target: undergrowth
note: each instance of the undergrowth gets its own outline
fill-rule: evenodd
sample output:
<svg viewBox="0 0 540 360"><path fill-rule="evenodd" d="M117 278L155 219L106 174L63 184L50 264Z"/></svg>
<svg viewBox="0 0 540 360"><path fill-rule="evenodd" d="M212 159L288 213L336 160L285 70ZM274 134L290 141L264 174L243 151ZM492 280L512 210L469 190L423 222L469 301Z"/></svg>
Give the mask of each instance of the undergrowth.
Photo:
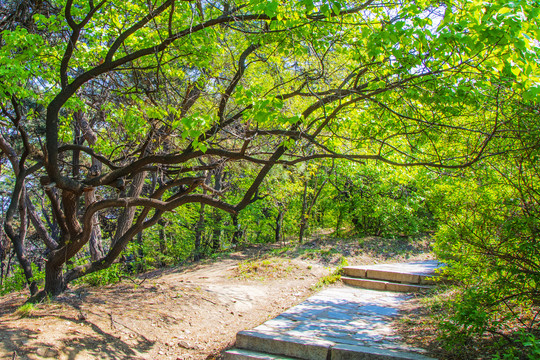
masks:
<svg viewBox="0 0 540 360"><path fill-rule="evenodd" d="M427 347L434 357L441 359L531 360L540 360L540 330L538 326L538 314L540 314L540 307L531 303L524 304L511 299L488 307L484 301L486 297L485 290L478 287L472 289L460 287L463 285L441 285L435 292L419 297L419 307L408 313L402 314L400 327L401 335L413 345L421 347Z"/></svg>
<svg viewBox="0 0 540 360"><path fill-rule="evenodd" d="M311 287L311 290L317 291L329 285L331 285L341 280L341 276L343 275L343 267L347 266L348 264L347 260L345 257L341 257L340 262L337 268L331 273L330 274L320 278L316 284Z"/></svg>
<svg viewBox="0 0 540 360"><path fill-rule="evenodd" d="M32 302L28 302L18 308L16 312L16 314L22 318L30 317L35 310L36 309L35 304L31 303Z"/></svg>
<svg viewBox="0 0 540 360"><path fill-rule="evenodd" d="M242 279L247 279L264 280L270 278L277 278L286 276L293 272L298 267L289 260L285 260L272 257L274 258L246 260L240 263L237 269L237 274L236 276Z"/></svg>

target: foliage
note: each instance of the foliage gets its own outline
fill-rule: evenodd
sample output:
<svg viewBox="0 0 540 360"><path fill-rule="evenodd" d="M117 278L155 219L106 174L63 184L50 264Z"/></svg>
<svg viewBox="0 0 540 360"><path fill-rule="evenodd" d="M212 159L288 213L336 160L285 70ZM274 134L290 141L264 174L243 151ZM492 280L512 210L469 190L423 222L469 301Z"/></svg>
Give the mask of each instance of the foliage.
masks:
<svg viewBox="0 0 540 360"><path fill-rule="evenodd" d="M11 270L12 270L11 275L3 279L0 289L0 296L12 292L17 291L21 291L27 287L27 283L24 272L18 264L14 264ZM36 264L32 263L33 276L32 281L42 284L45 278L45 273L43 269L38 268Z"/></svg>
<svg viewBox="0 0 540 360"><path fill-rule="evenodd" d="M0 29L0 72L4 80L0 86L0 150L12 184L5 196L5 229L32 292L39 290L31 266L46 253L44 293L60 294L70 282L116 266L118 259L137 262L141 269L177 263L252 242L279 241L298 230L300 239L312 229L330 223L337 231L352 223L358 232L369 234L414 235L433 227L425 183L416 171L388 169L382 163L405 169L415 166L450 171L481 164L491 157L522 148L506 136L509 98L533 102L539 90L537 0L486 3L454 0L444 2L302 1L140 1L56 1L44 3L27 0L24 7L7 0ZM36 239L31 247L25 240L30 233Z"/></svg>
<svg viewBox="0 0 540 360"><path fill-rule="evenodd" d="M521 360L519 359L534 360L540 358L540 338L532 334L526 332L520 331L518 334L519 338L515 341L514 346L508 348L496 354L493 358L493 360Z"/></svg>
<svg viewBox="0 0 540 360"><path fill-rule="evenodd" d="M349 164L340 164L343 166L337 166L332 181L331 179L332 188L325 196L324 204L334 211L333 217L342 225L336 224L336 234L346 221L351 223L356 231L362 235L389 236L413 236L433 230L434 222L429 210L429 206L425 201L425 190L431 186L419 170L395 168L381 164L374 164L357 166Z"/></svg>
<svg viewBox="0 0 540 360"><path fill-rule="evenodd" d="M26 286L26 280L23 272L20 266L15 266L11 275L2 281L2 285L0 289L0 295L4 295L11 292L23 290Z"/></svg>
<svg viewBox="0 0 540 360"><path fill-rule="evenodd" d="M125 270L121 264L114 264L106 269L100 272L92 273L76 282L75 283L83 284L87 284L95 287L118 283L122 280L122 277L128 276L131 274Z"/></svg>
<svg viewBox="0 0 540 360"><path fill-rule="evenodd" d="M463 293L452 301L452 316L441 324L448 336L447 343L462 342L485 333L500 334L522 333L534 338L539 330L538 307L540 300L540 247L538 242L540 213L538 153L539 145L538 111L519 104L521 108L517 116L508 123L508 128L512 133L511 141L518 142L524 149L484 163L474 171L468 171L446 183L441 183L436 191L440 205L437 210L440 226L436 236L436 252L440 259L450 265L448 274L463 287ZM515 350L510 343L508 354Z"/></svg>

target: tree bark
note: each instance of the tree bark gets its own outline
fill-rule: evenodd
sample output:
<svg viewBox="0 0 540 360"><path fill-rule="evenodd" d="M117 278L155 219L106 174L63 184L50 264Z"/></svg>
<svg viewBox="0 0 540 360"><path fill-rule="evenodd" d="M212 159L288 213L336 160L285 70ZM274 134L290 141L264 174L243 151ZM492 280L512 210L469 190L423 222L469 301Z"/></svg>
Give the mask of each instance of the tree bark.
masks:
<svg viewBox="0 0 540 360"><path fill-rule="evenodd" d="M222 231L221 226L222 217L219 209L214 209L213 212L214 227L213 231L212 240L212 249L215 251L219 251L221 247L221 235Z"/></svg>
<svg viewBox="0 0 540 360"><path fill-rule="evenodd" d="M58 244L50 235L44 224L37 214L37 211L31 201L27 192L25 199L25 204L27 208L28 214L30 221L36 230L36 231L45 244L48 249L53 250L57 248Z"/></svg>
<svg viewBox="0 0 540 360"><path fill-rule="evenodd" d="M102 244L102 236L101 227L99 221L98 214L94 213L92 217L92 228L89 243L89 248L91 261L96 261L104 256L104 250ZM85 192L85 203L87 207L96 201L95 189Z"/></svg>
<svg viewBox="0 0 540 360"><path fill-rule="evenodd" d="M58 265L51 262L46 262L45 282L45 286L44 290L45 294L51 295L53 296L57 295L61 293L65 290L66 286L64 279L63 273L62 268L63 270L63 264Z"/></svg>
<svg viewBox="0 0 540 360"><path fill-rule="evenodd" d="M307 204L307 196L308 180L305 180L304 184L304 188L302 200L302 207L300 220L299 241L300 244L303 243L303 239L305 230L307 225L307 216L306 212Z"/></svg>
<svg viewBox="0 0 540 360"><path fill-rule="evenodd" d="M73 114L76 121L75 131L76 130L75 142L81 144L86 140L90 147L94 146L97 140L97 136L90 126L84 114L81 110ZM104 256L104 251L102 243L102 233L98 215L97 213L92 216L92 226L90 238L88 243L89 247L91 261L96 261ZM93 156L91 160L92 164L88 176L91 178L100 175L102 163ZM86 208L96 201L95 189L93 188L84 192L85 198ZM73 171L79 173L79 166L78 151L73 151L74 157ZM75 154L77 154L77 159L75 159Z"/></svg>
<svg viewBox="0 0 540 360"><path fill-rule="evenodd" d="M282 238L281 234L282 234L283 214L283 210L281 209L278 210L278 215L276 218L275 237L275 242L278 243L280 242Z"/></svg>
<svg viewBox="0 0 540 360"><path fill-rule="evenodd" d="M132 225L134 217L136 211L136 207L129 207L124 209L119 217L116 231L113 239L111 243L111 249ZM140 172L134 176L133 180L130 187L128 191L127 197L139 197L142 191L146 174L146 172Z"/></svg>
<svg viewBox="0 0 540 360"><path fill-rule="evenodd" d="M6 234L12 242L18 260L22 268L32 296L37 292L37 284L33 279L31 264L26 255L25 242L27 227L27 218L26 206L23 201L26 197L25 183L26 171L24 165L24 160L18 161L18 157L12 146L0 135L0 149L7 154L16 177L16 182L14 187L10 204L6 213L6 219L4 223L4 227ZM13 220L15 212L18 208L20 219L19 233L17 235L13 227Z"/></svg>
<svg viewBox="0 0 540 360"><path fill-rule="evenodd" d="M31 263L27 257L24 243L26 235L27 226L26 211L26 206L21 203L21 199L24 199L26 192L24 188L24 171L18 174L14 188L10 205L6 213L6 220L4 224L4 228L7 235L10 239L12 243L20 265L27 281L32 296L37 292L37 284L33 279ZM19 234L17 234L13 228L14 213L17 209L19 210L20 220Z"/></svg>
<svg viewBox="0 0 540 360"><path fill-rule="evenodd" d="M202 257L201 241L202 237L202 233L204 228L205 214L205 205L206 204L202 203L200 205L200 209L199 218L196 224L195 231L195 241L194 260L197 261L201 259Z"/></svg>
<svg viewBox="0 0 540 360"><path fill-rule="evenodd" d="M231 242L235 246L239 244L241 237L242 233L239 222L238 223L238 218L237 214L233 214L235 215L232 215L233 226L235 230L232 237Z"/></svg>
<svg viewBox="0 0 540 360"><path fill-rule="evenodd" d="M19 262L23 270L26 279L28 284L31 295L36 294L38 289L36 281L33 278L33 273L31 263L26 254L25 243L26 234L27 230L27 226L26 207L20 204L19 208L20 218L20 227L19 234L14 237L18 240L13 242L14 248Z"/></svg>
<svg viewBox="0 0 540 360"><path fill-rule="evenodd" d="M214 209L213 211L214 223L214 227L212 239L212 249L216 252L220 250L221 246L221 225L222 217L219 209ZM214 189L219 192L222 188L222 167L218 167L214 172Z"/></svg>
<svg viewBox="0 0 540 360"><path fill-rule="evenodd" d="M160 227L159 228L159 248L161 253L165 255L167 252L167 248L166 244L167 242L165 228L167 225L167 221L161 219L158 223Z"/></svg>

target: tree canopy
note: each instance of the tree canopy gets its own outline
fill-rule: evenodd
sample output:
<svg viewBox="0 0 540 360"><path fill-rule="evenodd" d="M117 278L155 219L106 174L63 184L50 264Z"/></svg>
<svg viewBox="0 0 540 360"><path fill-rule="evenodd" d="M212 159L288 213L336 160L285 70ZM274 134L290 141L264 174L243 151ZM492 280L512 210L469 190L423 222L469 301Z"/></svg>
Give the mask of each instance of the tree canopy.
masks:
<svg viewBox="0 0 540 360"><path fill-rule="evenodd" d="M5 228L34 293L38 291L23 244L29 221L37 231L46 249L45 293L58 294L73 280L111 266L135 235L165 220L170 212L193 212L195 203L229 213L235 219L237 214L274 191L269 176L303 163L330 162L340 159L359 164L384 163L396 166L422 166L446 171L465 168L502 153L518 149L510 128L523 101L534 103L539 91L538 48L538 2L422 1L408 2L382 1L205 1L43 1L25 0L21 2L1 1L0 76L1 133L0 148L10 169L1 175L13 179L10 204L6 212ZM107 245L102 245L101 220L117 223ZM75 266L65 267L89 244L91 261ZM49 214L37 215L35 207L39 201Z"/></svg>

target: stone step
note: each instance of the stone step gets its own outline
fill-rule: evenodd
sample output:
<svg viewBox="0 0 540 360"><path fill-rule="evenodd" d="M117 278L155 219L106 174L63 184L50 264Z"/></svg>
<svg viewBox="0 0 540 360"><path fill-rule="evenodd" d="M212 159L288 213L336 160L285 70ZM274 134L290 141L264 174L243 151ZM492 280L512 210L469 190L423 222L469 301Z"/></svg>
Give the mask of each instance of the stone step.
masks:
<svg viewBox="0 0 540 360"><path fill-rule="evenodd" d="M288 357L282 355L278 355L258 352L244 349L231 349L224 352L224 360L296 360L296 358Z"/></svg>
<svg viewBox="0 0 540 360"><path fill-rule="evenodd" d="M352 267L344 267L344 274L350 277L363 278L377 280L388 281L392 282L414 284L432 284L435 282L427 276L422 275L405 273L382 270L377 270L360 268Z"/></svg>
<svg viewBox="0 0 540 360"><path fill-rule="evenodd" d="M327 359L334 360L437 360L420 354L372 347L360 346L341 344L337 344L327 350ZM298 358L287 357L282 355L277 355L242 349L229 349L224 354L224 360L298 360ZM311 358L305 358L305 360L311 360Z"/></svg>
<svg viewBox="0 0 540 360"><path fill-rule="evenodd" d="M402 283L422 285L434 284L433 276L435 276L435 270L445 265L433 260L408 263L381 264L365 266L348 266L343 268L344 274L348 277L353 277Z"/></svg>
<svg viewBox="0 0 540 360"><path fill-rule="evenodd" d="M296 337L266 331L246 330L237 333L236 340L236 348L277 355L281 355L294 358L314 360L327 360L327 356L330 348L335 344L329 341L319 339Z"/></svg>
<svg viewBox="0 0 540 360"><path fill-rule="evenodd" d="M330 360L437 360L420 354L409 352L405 352L394 350L371 347L340 344L335 346L331 350Z"/></svg>
<svg viewBox="0 0 540 360"><path fill-rule="evenodd" d="M386 281L368 279L362 278L350 277L342 276L341 279L345 284L366 289L385 291L400 292L418 292L427 290L432 287L428 285L421 285L402 283L398 283Z"/></svg>

